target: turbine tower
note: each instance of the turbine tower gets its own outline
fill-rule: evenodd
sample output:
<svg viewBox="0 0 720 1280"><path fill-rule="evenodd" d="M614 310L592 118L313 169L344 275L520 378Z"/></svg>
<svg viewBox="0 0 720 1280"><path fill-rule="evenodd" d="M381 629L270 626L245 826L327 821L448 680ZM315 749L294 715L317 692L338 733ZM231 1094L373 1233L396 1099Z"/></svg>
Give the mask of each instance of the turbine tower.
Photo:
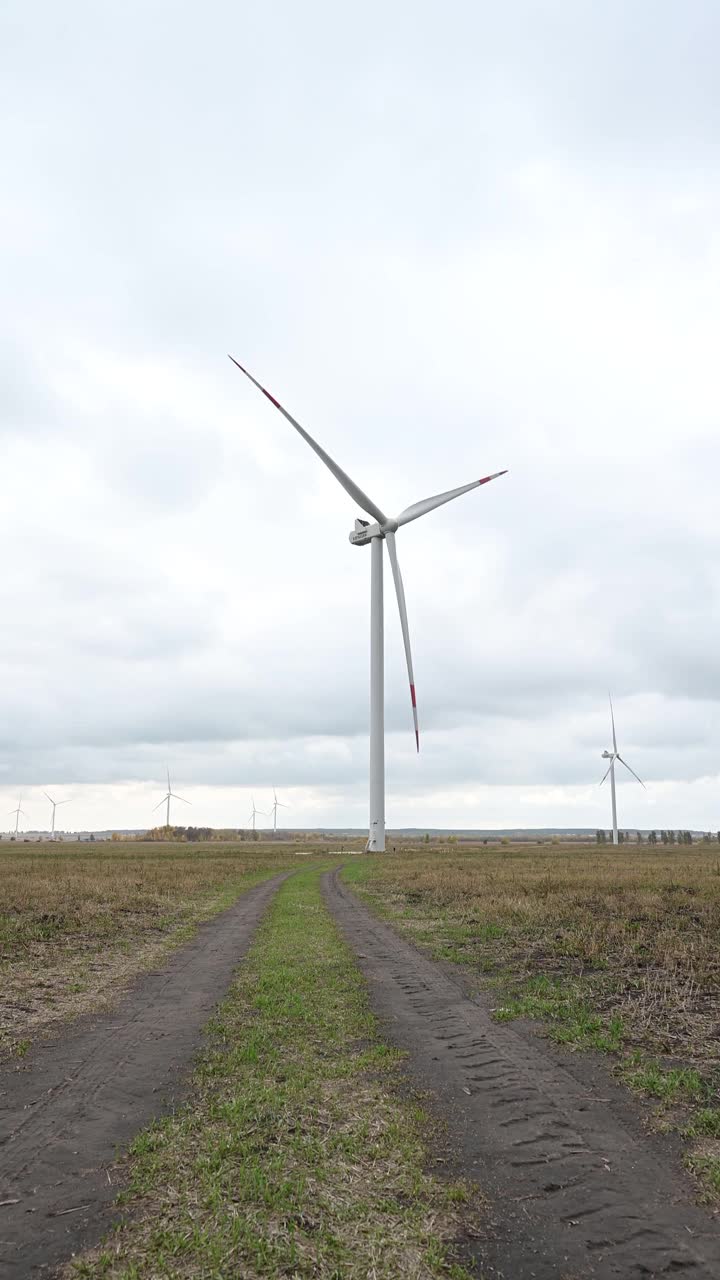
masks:
<svg viewBox="0 0 720 1280"><path fill-rule="evenodd" d="M618 835L615 775L615 761L618 760L645 789L645 784L634 771L620 755L618 750L613 708L611 696L609 694L613 744L612 752L605 750L602 754L602 758L610 761L609 766L599 785L602 785L610 775L611 791L612 815L613 844L617 846L619 842Z"/></svg>
<svg viewBox="0 0 720 1280"><path fill-rule="evenodd" d="M383 542L387 547L399 610L409 681L417 750L419 751L419 734L415 688L404 590L395 545L395 534L399 527L424 515L438 507L507 472L499 471L455 489L432 496L411 505L394 518L388 518L290 414L233 356L231 360L290 423L320 458L354 501L374 522L357 518L349 541L356 546L371 545L370 779L369 832L366 851L385 851L384 687L383 556Z"/></svg>
<svg viewBox="0 0 720 1280"><path fill-rule="evenodd" d="M274 801L272 806L273 826L273 831L277 832L277 811L278 807L289 807L278 801L275 788L273 788Z"/></svg>
<svg viewBox="0 0 720 1280"><path fill-rule="evenodd" d="M16 809L9 811L9 814L14 814L16 817L15 829L14 833L17 838L19 827L19 816L27 816L21 808L21 801L22 797L20 797L18 805Z"/></svg>
<svg viewBox="0 0 720 1280"><path fill-rule="evenodd" d="M44 793L52 806L51 840L55 838L55 820L56 808L60 805L70 802L70 800L68 799L57 802L52 799L46 791Z"/></svg>
<svg viewBox="0 0 720 1280"><path fill-rule="evenodd" d="M256 809L253 796L252 801L252 811L250 817L251 822L252 820L252 829L254 833L256 829L256 824L255 820L257 815L264 816L270 816L263 811L260 811Z"/></svg>
<svg viewBox="0 0 720 1280"><path fill-rule="evenodd" d="M166 812L166 826L170 828L170 800L173 798L190 805L192 803L172 792L169 771L169 766L167 766L167 783L168 789L166 794L155 808L154 806L153 813L165 803L167 807Z"/></svg>

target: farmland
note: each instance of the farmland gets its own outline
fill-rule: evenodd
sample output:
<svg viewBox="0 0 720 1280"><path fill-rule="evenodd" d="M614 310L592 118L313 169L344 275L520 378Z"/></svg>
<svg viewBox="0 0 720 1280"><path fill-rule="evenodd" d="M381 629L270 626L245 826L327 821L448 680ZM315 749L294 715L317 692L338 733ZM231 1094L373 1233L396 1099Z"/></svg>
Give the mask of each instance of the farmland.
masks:
<svg viewBox="0 0 720 1280"><path fill-rule="evenodd" d="M66 1268L66 1280L78 1277L199 1276L281 1276L391 1280L401 1275L413 1280L471 1280L456 1256L456 1241L472 1231L479 1215L463 1182L437 1178L425 1171L430 1157L421 1133L428 1123L417 1102L398 1089L399 1055L380 1038L357 968L321 900L317 871L304 868L282 886L250 952L213 1023L214 1042L197 1064L192 1104L140 1134L132 1146L126 1202L134 1214L103 1246Z"/></svg>
<svg viewBox="0 0 720 1280"><path fill-rule="evenodd" d="M284 867L298 865L291 846L252 844L165 845L109 842L100 844L0 844L0 1055L22 1055L36 1033L69 1016L103 1004L140 971L160 962L169 949L185 940L197 924L227 907L242 890Z"/></svg>
<svg viewBox="0 0 720 1280"><path fill-rule="evenodd" d="M496 1020L533 1019L551 1039L571 1050L596 1050L609 1055L616 1071L629 1086L657 1103L656 1123L680 1129L689 1141L687 1161L701 1174L708 1194L720 1195L720 1038L720 849L702 844L673 851L658 848L569 846L446 848L443 854L418 847L390 858L355 861L345 874L368 902L434 957L454 963L475 988L491 992Z"/></svg>
<svg viewBox="0 0 720 1280"><path fill-rule="evenodd" d="M720 1201L720 1066L717 1039L720 866L715 849L703 845L677 850L560 845L418 844L398 840L391 855L343 857L317 844L109 845L5 850L2 1008L7 1024L1 1084L8 1119L0 1119L0 1189L7 1256L62 1266L64 1277L235 1276L451 1277L586 1274L589 1259L598 1277L679 1266L698 1278L718 1274L720 1236L705 1207ZM74 1017L103 1003L96 1020ZM19 1040L25 1010L29 1047Z"/></svg>

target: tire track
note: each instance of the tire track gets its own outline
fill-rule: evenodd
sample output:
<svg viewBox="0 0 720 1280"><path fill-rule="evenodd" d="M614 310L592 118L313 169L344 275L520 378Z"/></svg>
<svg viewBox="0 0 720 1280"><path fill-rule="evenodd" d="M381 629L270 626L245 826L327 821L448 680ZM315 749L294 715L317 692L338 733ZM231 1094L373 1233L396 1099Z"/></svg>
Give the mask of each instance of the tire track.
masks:
<svg viewBox="0 0 720 1280"><path fill-rule="evenodd" d="M474 1250L482 1275L515 1280L566 1280L681 1276L690 1280L713 1280L720 1275L720 1233L714 1221L693 1202L689 1180L673 1167L668 1149L646 1137L623 1113L620 1091L608 1080L601 1096L557 1061L540 1040L493 1021L481 998L470 998L453 978L370 913L340 879L337 870L322 877L326 901L358 959L370 987L374 1009L385 1021L389 1038L408 1052L410 1073L439 1098L458 1166L493 1199L493 1236Z"/></svg>
<svg viewBox="0 0 720 1280"><path fill-rule="evenodd" d="M42 1275L97 1239L110 1220L110 1208L118 1191L109 1172L117 1154L150 1120L173 1105L182 1094L186 1072L201 1042L203 1027L230 984L234 968L248 948L256 928L285 874L247 890L232 907L200 927L192 941L177 951L163 970L145 975L113 1012L82 1018L59 1037L37 1045L19 1067L7 1065L0 1072L0 1201L17 1202L0 1205L0 1278L6 1280Z"/></svg>

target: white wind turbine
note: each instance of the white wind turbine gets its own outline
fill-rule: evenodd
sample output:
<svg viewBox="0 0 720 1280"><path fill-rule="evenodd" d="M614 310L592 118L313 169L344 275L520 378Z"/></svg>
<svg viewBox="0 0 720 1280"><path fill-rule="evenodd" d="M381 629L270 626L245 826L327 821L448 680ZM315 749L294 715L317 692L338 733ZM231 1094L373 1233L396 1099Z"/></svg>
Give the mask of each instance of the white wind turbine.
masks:
<svg viewBox="0 0 720 1280"><path fill-rule="evenodd" d="M409 681L417 748L419 752L419 735L415 687L405 597L395 543L395 533L399 527L470 491L505 473L500 471L455 489L432 496L411 505L394 518L389 518L330 457L310 435L283 407L233 356L231 360L285 417L315 452L361 509L373 518L374 523L356 518L354 531L349 535L351 544L358 546L371 544L371 638L369 838L365 849L383 852L385 847L384 692L383 553L383 541L387 546L399 610Z"/></svg>
<svg viewBox="0 0 720 1280"><path fill-rule="evenodd" d="M252 820L252 829L254 833L256 829L256 815L263 816L270 816L263 811L261 811L256 809L253 796L252 801L252 811L250 817L251 822Z"/></svg>
<svg viewBox="0 0 720 1280"><path fill-rule="evenodd" d="M278 801L275 788L273 788L273 793L274 799L272 807L271 805L271 810L273 818L273 831L277 832L277 809L280 807L288 807L288 806Z"/></svg>
<svg viewBox="0 0 720 1280"><path fill-rule="evenodd" d="M14 814L16 818L15 829L14 833L17 837L19 828L19 816L27 816L21 808L21 801L22 797L20 797L18 805L16 809L9 811L9 814Z"/></svg>
<svg viewBox="0 0 720 1280"><path fill-rule="evenodd" d="M51 838L54 840L55 830L55 822L56 808L61 805L72 802L68 799L57 802L52 799L46 791L44 793L52 806Z"/></svg>
<svg viewBox="0 0 720 1280"><path fill-rule="evenodd" d="M609 695L612 728L613 748L612 752L607 750L602 753L602 758L610 761L609 766L601 781L601 786L610 775L612 811L613 837L613 844L617 846L619 842L618 835L615 775L615 761L618 760L645 789L645 784L621 756L618 750L613 708L611 696Z"/></svg>
<svg viewBox="0 0 720 1280"><path fill-rule="evenodd" d="M190 805L192 803L172 792L169 771L169 766L167 766L167 781L168 789L166 794L154 808L153 813L165 803L167 807L166 812L166 826L170 828L170 800L173 798Z"/></svg>

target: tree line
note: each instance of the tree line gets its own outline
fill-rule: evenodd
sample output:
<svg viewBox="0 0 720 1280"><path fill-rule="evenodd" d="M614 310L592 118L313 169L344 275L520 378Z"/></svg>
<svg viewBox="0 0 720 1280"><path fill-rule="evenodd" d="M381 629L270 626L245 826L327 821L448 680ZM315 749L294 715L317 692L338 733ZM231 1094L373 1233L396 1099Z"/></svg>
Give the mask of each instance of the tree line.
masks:
<svg viewBox="0 0 720 1280"><path fill-rule="evenodd" d="M164 825L149 830L139 838L142 842L158 842L162 841L185 842L213 841L218 842L230 840L257 840L261 837L259 832L250 830L219 829L207 827L168 826Z"/></svg>
<svg viewBox="0 0 720 1280"><path fill-rule="evenodd" d="M667 845L694 845L696 838L690 830L661 830L660 832L650 831L645 837L641 831L635 832L634 836L628 831L618 831L618 840L619 844L631 843L642 844L646 843L652 846L660 844ZM596 843L600 845L612 843L612 833L599 829L596 832ZM701 843L720 843L720 830L716 833L706 832L698 838Z"/></svg>

